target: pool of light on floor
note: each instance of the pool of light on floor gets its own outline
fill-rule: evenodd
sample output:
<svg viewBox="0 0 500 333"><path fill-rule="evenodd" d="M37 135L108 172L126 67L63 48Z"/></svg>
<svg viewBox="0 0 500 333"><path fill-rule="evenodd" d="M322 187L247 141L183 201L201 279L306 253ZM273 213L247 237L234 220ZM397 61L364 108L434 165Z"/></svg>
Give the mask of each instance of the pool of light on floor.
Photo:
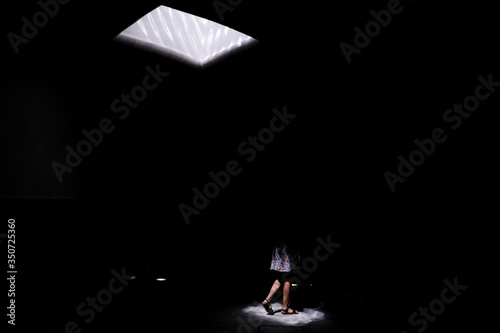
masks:
<svg viewBox="0 0 500 333"><path fill-rule="evenodd" d="M304 310L300 312L296 315L284 315L280 313L282 312L277 312L273 315L268 315L261 303L255 302L251 305L243 308L242 312L248 314L248 317L257 322L267 323L271 323L287 325L301 325L306 324L323 319L325 314L317 309L304 308ZM274 311L279 310L283 307L281 303L272 303L272 308Z"/></svg>

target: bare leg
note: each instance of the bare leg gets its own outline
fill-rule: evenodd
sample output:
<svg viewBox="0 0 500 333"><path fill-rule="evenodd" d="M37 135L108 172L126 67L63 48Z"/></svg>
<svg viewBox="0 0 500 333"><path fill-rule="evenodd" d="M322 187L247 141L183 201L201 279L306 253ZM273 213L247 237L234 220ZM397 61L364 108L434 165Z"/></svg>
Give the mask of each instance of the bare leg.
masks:
<svg viewBox="0 0 500 333"><path fill-rule="evenodd" d="M280 288L281 284L278 280L275 280L267 297L267 299L269 302L270 303L272 299L272 298L278 289Z"/></svg>
<svg viewBox="0 0 500 333"><path fill-rule="evenodd" d="M283 289L283 309L287 309L289 304L290 294L290 284L287 280L287 282L285 282Z"/></svg>
<svg viewBox="0 0 500 333"><path fill-rule="evenodd" d="M291 313L295 311L295 310L289 308L290 294L290 284L287 280L287 282L285 282L283 289L283 304L282 309L284 310L288 309L288 313Z"/></svg>
<svg viewBox="0 0 500 333"><path fill-rule="evenodd" d="M263 304L265 310L269 313L267 314L273 315L274 313L274 311L272 309L271 302L272 298L281 285L281 283L277 280L275 280L267 297L262 303L262 306Z"/></svg>

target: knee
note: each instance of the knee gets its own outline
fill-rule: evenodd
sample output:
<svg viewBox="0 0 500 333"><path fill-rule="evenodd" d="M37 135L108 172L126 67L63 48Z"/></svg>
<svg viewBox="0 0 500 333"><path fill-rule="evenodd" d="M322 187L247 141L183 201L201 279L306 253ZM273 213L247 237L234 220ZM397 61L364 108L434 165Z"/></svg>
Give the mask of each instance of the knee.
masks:
<svg viewBox="0 0 500 333"><path fill-rule="evenodd" d="M279 288L281 285L281 283L277 280L275 280L274 285L275 288Z"/></svg>

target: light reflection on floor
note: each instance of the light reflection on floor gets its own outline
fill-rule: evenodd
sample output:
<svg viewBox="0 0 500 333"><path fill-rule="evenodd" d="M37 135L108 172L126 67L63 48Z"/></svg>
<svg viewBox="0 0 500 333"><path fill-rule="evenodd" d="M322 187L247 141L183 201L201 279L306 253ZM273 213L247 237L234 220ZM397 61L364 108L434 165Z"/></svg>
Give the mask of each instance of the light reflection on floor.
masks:
<svg viewBox="0 0 500 333"><path fill-rule="evenodd" d="M242 312L248 314L248 316L253 318L254 321L262 321L262 323L276 324L283 325L302 325L312 323L312 322L322 320L325 314L318 309L314 309L304 308L303 311L296 315L284 315L279 311L272 315L268 315L260 302L255 302L251 305L243 308ZM281 303L272 303L272 308L274 311L279 310L283 307Z"/></svg>
<svg viewBox="0 0 500 333"><path fill-rule="evenodd" d="M295 332L320 333L340 333L339 326L338 316L327 309L323 307L319 308L305 308L296 315L284 315L279 311L283 305L279 303L272 303L273 310L277 312L273 315L268 315L261 303L255 300L251 303L232 305L229 304L223 307L215 307L207 308L203 317L200 321L200 325L197 331L201 333L249 333L284 332L288 333Z"/></svg>

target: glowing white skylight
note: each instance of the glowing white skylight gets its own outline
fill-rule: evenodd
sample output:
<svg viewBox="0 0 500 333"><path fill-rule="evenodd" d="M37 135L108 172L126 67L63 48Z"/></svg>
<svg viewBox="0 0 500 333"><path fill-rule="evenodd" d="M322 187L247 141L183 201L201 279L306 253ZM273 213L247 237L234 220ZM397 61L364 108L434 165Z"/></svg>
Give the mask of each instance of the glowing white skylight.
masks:
<svg viewBox="0 0 500 333"><path fill-rule="evenodd" d="M171 57L194 66L203 67L244 48L255 43L255 39L230 28L206 19L177 10L164 6L159 6L130 26L117 36L115 40L152 52Z"/></svg>

